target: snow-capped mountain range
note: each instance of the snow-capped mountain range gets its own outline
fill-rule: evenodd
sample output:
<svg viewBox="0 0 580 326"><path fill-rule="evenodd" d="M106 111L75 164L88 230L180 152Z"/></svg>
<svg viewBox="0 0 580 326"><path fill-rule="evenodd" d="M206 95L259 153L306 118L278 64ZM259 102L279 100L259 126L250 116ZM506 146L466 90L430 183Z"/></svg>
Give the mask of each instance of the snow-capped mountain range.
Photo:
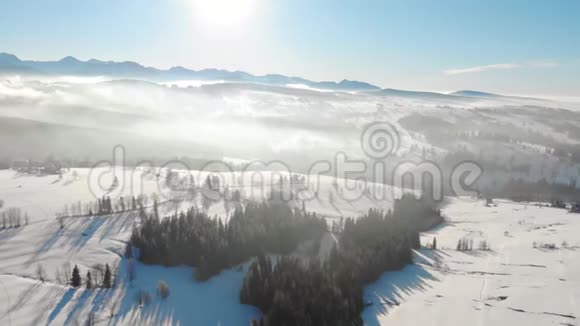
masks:
<svg viewBox="0 0 580 326"><path fill-rule="evenodd" d="M242 71L231 71L213 68L198 70L194 70L179 66L168 69L160 69L153 67L147 67L135 62L129 61L120 62L92 59L83 61L71 56L65 57L57 61L45 61L23 60L13 54L5 53L0 53L0 74L59 75L82 76L105 76L124 79L137 79L161 82L185 80L216 81L263 84L276 86L299 85L321 90L371 92L378 95L406 97L424 97L438 99L457 99L457 97L480 98L497 98L503 96L484 92L466 90L447 94L432 92L410 91L387 88L387 89L365 82L345 79L339 82L331 81L314 81L299 77L287 76L279 74L255 75Z"/></svg>
<svg viewBox="0 0 580 326"><path fill-rule="evenodd" d="M222 80L228 82L242 82L259 83L275 85L300 84L319 89L353 91L364 91L381 90L378 86L363 82L347 80L343 80L339 82L327 81L317 82L298 77L292 77L276 74L258 76L242 71L231 71L219 69L213 69L193 70L180 66L173 67L165 70L152 67L146 67L138 63L129 61L119 62L92 59L85 61L69 56L57 61L41 61L23 60L12 54L0 53L0 72L9 73L41 74L53 75L108 76L121 78L142 79L157 81L188 80Z"/></svg>

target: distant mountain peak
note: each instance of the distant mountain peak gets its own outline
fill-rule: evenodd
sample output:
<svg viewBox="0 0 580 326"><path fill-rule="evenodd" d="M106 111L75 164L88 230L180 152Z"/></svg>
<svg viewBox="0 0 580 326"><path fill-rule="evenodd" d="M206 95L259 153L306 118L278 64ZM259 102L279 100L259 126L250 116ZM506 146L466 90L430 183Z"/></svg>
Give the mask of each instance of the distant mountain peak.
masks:
<svg viewBox="0 0 580 326"><path fill-rule="evenodd" d="M21 62L19 58L12 54L1 52L0 55L0 62L11 63L19 63Z"/></svg>
<svg viewBox="0 0 580 326"><path fill-rule="evenodd" d="M83 61L81 61L76 58L72 56L67 56L58 61L62 63L80 63Z"/></svg>
<svg viewBox="0 0 580 326"><path fill-rule="evenodd" d="M168 71L187 71L188 69L182 66L173 66L175 67L171 67Z"/></svg>
<svg viewBox="0 0 580 326"><path fill-rule="evenodd" d="M345 79L344 79L338 83L338 85L346 87L360 88L369 89L379 90L381 88L380 87L364 82Z"/></svg>

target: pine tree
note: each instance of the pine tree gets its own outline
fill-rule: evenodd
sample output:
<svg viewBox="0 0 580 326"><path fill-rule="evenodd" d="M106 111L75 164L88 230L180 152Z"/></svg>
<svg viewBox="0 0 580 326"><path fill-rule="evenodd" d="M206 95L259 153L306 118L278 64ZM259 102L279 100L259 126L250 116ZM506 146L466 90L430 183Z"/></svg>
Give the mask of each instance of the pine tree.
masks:
<svg viewBox="0 0 580 326"><path fill-rule="evenodd" d="M110 288L112 287L111 278L111 272L108 264L106 264L106 267L103 280L103 287L106 288Z"/></svg>
<svg viewBox="0 0 580 326"><path fill-rule="evenodd" d="M75 265L72 272L71 285L76 288L80 286L82 281L81 278L79 270L77 265Z"/></svg>
<svg viewBox="0 0 580 326"><path fill-rule="evenodd" d="M90 271L88 271L86 277L87 278L86 281L86 285L87 289L91 289L93 288L93 284L91 275Z"/></svg>

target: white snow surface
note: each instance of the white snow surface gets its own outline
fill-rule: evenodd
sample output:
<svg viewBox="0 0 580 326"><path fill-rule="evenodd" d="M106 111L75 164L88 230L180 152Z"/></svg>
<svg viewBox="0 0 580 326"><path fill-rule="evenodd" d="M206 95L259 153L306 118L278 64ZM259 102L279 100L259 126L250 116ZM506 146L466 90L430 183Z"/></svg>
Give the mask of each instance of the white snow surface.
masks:
<svg viewBox="0 0 580 326"><path fill-rule="evenodd" d="M437 237L437 250L423 249L416 253L415 263L400 271L386 273L365 291L366 300L373 303L364 312L363 317L367 325L577 325L580 314L580 241L578 235L580 228L580 215L569 213L563 209L540 207L530 204L498 200L490 207L485 206L485 201L468 198L454 198L443 211L448 223L422 235L423 244L430 243ZM456 251L457 242L463 236L474 240L474 251ZM492 248L488 251L477 250L480 240L487 240ZM542 244L555 244L555 249L542 248Z"/></svg>
<svg viewBox="0 0 580 326"><path fill-rule="evenodd" d="M0 171L0 197L5 200L5 207L22 207L30 214L30 224L19 227L0 230L0 325L71 325L84 323L91 315L98 325L114 324L123 325L246 325L260 313L256 308L239 304L238 295L246 268L227 270L203 284L192 280L193 270L188 267L167 268L136 263L136 280L131 283L127 280L128 261L122 256L137 216L136 211L102 216L65 218L62 230L54 216L64 204L94 200L92 193L87 190L87 170L76 169L77 180L66 184L74 172L68 172L59 182L53 183L54 177L18 175L13 171ZM534 204L497 200L489 207L481 200L462 197L451 198L443 210L447 223L422 235L422 244L428 244L437 236L438 250L422 249L416 253L415 263L400 271L384 273L382 277L365 289L365 300L370 304L362 314L366 325L512 325L518 323L528 325L577 325L580 308L580 215L569 213L563 209L540 207ZM322 177L318 199L306 202L307 209L316 211L332 219L341 216L357 216L372 207L387 209L392 205L393 196L377 202L364 196L351 202L337 195L333 177ZM64 270L78 264L82 277L97 264L109 264L116 273L115 288L94 290L74 289L62 282ZM154 294L158 280L167 281L172 294L165 301ZM458 252L455 246L460 237L474 239L474 251ZM178 208L163 203L160 208L165 213L200 204L195 200L181 202ZM150 305L139 306L135 298L138 292L145 290L154 296ZM213 204L208 211L212 214L222 218L228 213L222 200ZM143 187L145 193L158 192L157 182L151 181ZM492 248L488 251L478 250L479 240L487 240ZM240 179L232 174L227 184L233 188ZM44 282L39 279L38 266L42 266ZM274 178L272 173L266 173L266 180ZM554 243L555 249L543 248ZM335 241L329 233L328 241Z"/></svg>

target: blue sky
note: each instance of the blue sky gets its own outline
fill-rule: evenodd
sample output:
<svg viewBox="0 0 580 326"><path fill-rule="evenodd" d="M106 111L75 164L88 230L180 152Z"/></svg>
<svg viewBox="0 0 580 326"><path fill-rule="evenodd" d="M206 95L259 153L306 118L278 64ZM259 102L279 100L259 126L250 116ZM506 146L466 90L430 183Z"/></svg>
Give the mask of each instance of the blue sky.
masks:
<svg viewBox="0 0 580 326"><path fill-rule="evenodd" d="M358 79L389 88L448 91L463 89L473 89L511 94L580 96L580 1L570 0L549 1L535 0L480 1L470 0L455 1L319 0L218 0L220 7L206 5L214 0L54 0L50 1L4 0L0 2L0 51L13 53L24 59L54 60L70 54L82 59L129 60L163 68L180 65L195 69L212 67L246 71L257 74L276 73L301 76L316 80ZM214 23L230 16L240 20L230 24ZM243 19L235 16L241 11L245 12Z"/></svg>

